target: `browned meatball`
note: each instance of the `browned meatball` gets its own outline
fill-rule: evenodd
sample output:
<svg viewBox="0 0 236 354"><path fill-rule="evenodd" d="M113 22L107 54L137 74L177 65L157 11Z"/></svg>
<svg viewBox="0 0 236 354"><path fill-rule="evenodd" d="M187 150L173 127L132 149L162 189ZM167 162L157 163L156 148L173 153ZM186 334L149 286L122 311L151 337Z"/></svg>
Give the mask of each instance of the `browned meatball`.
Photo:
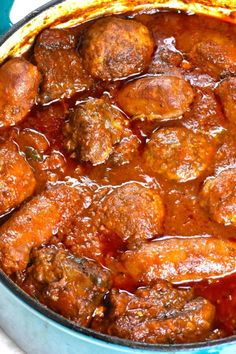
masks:
<svg viewBox="0 0 236 354"><path fill-rule="evenodd" d="M4 213L10 209L15 207L33 194L35 187L36 183L34 175L32 170L27 162L24 158L19 152L15 144L11 142L7 142L0 146L0 214Z"/></svg>
<svg viewBox="0 0 236 354"><path fill-rule="evenodd" d="M144 158L148 167L154 172L164 176L166 178L180 182L185 182L196 179L206 171L213 159L215 150L206 137L200 133L196 134L189 130L181 127L175 127L173 128L163 128L153 133L153 134L144 151Z"/></svg>
<svg viewBox="0 0 236 354"><path fill-rule="evenodd" d="M45 103L65 97L70 98L74 93L86 90L91 86L92 82L89 76L83 67L81 59L76 51L76 37L66 29L46 29L41 33L37 39L34 51L35 60L40 71L43 77L43 81L41 89L41 102Z"/></svg>
<svg viewBox="0 0 236 354"><path fill-rule="evenodd" d="M14 125L23 119L30 110L35 102L41 77L36 67L24 59L22 58L17 58L7 61L0 69L0 127L6 127Z"/></svg>
<svg viewBox="0 0 236 354"><path fill-rule="evenodd" d="M206 207L212 219L220 224L236 226L236 169L225 170L215 177L211 177L207 179L203 187L201 194L201 205Z"/></svg>
<svg viewBox="0 0 236 354"><path fill-rule="evenodd" d="M76 109L69 122L65 127L66 131L67 139L66 145L68 150L72 152L75 151L80 160L85 161L89 161L94 165L100 164L106 161L113 152L113 146L121 140L124 128L127 123L123 115L109 103L102 99L90 99L90 100L82 104Z"/></svg>
<svg viewBox="0 0 236 354"><path fill-rule="evenodd" d="M187 109L193 100L193 91L189 83L179 77L173 76L159 76L155 77L148 77L139 79L126 84L120 91L117 97L117 101L120 107L128 114L134 118L145 118L149 120L164 120L180 118Z"/></svg>
<svg viewBox="0 0 236 354"><path fill-rule="evenodd" d="M234 77L229 77L231 78L227 78L220 83L216 90L217 95L220 97L221 103L222 103L225 115L229 122L236 124L236 78Z"/></svg>
<svg viewBox="0 0 236 354"><path fill-rule="evenodd" d="M39 299L50 308L83 326L88 326L92 318L97 307L100 305L103 298L110 286L110 273L95 262L84 258L76 258L64 250L47 247L33 252L32 265L27 271L25 286L32 286L36 288L36 296L38 295ZM37 295L37 289L39 292Z"/></svg>
<svg viewBox="0 0 236 354"><path fill-rule="evenodd" d="M26 268L29 260L29 255L32 248L48 242L51 237L56 234L62 234L69 231L73 218L80 210L84 208L88 196L86 191L81 188L72 186L64 183L60 183L52 186L47 190L35 197L14 214L9 220L0 227L0 263L2 268L8 275Z"/></svg>
<svg viewBox="0 0 236 354"><path fill-rule="evenodd" d="M109 18L101 19L95 22L87 31L83 42L82 53L84 60L84 64L93 77L103 80L109 80L126 77L135 74L143 72L149 66L154 48L154 42L148 28L137 21L118 18L110 17Z"/></svg>
<svg viewBox="0 0 236 354"><path fill-rule="evenodd" d="M164 217L164 207L160 195L155 189L147 188L137 183L134 182L125 184L115 189L104 197L98 211L98 217L100 220L101 228L105 228L115 233L125 241L128 241L130 245L152 237L161 233L162 231L162 225Z"/></svg>
<svg viewBox="0 0 236 354"><path fill-rule="evenodd" d="M215 77L221 77L234 74L236 73L236 43L225 36L215 34L212 38L208 38L204 39L196 44L191 51L189 56L193 64L200 67L202 71L206 73Z"/></svg>
<svg viewBox="0 0 236 354"><path fill-rule="evenodd" d="M133 294L113 290L109 298L109 305L110 309L108 317L109 321L107 332L108 334L136 341L150 343L182 343L198 341L205 339L209 334L212 328L215 317L215 308L210 302L200 297L194 298L193 293L188 289L174 289L169 283L159 280L157 284L151 287L140 288Z"/></svg>
<svg viewBox="0 0 236 354"><path fill-rule="evenodd" d="M185 282L190 282L224 276L231 273L236 272L236 243L231 241L210 237L195 237L175 238L160 239L149 243L143 244L140 248L132 251L128 251L121 256L121 259L127 272L136 280L148 284L154 280L160 278L176 283Z"/></svg>

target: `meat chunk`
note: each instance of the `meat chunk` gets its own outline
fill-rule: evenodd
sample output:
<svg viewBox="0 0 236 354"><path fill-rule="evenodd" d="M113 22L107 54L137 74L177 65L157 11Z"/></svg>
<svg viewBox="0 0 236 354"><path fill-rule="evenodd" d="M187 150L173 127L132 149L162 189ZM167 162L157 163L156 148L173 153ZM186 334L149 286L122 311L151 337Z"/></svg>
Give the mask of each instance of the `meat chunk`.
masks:
<svg viewBox="0 0 236 354"><path fill-rule="evenodd" d="M78 257L84 257L92 259L98 261L102 260L104 248L99 234L97 229L94 223L93 217L90 216L88 210L86 210L86 216L78 217L75 220L68 235L63 238L63 243L70 252L74 255Z"/></svg>
<svg viewBox="0 0 236 354"><path fill-rule="evenodd" d="M165 39L159 43L152 62L148 71L149 73L154 74L170 74L182 77L181 76L181 67L183 64L183 57L182 53L178 51L175 47L174 41L173 39L173 43L166 43Z"/></svg>
<svg viewBox="0 0 236 354"><path fill-rule="evenodd" d="M229 77L231 78L227 78L220 83L216 90L217 95L220 97L221 103L222 103L225 115L229 122L233 124L236 124L236 78L234 77Z"/></svg>
<svg viewBox="0 0 236 354"><path fill-rule="evenodd" d="M113 152L113 146L121 140L124 128L127 123L123 115L109 103L102 99L91 99L85 103L81 104L75 111L71 118L70 122L65 126L67 138L66 145L68 150L72 152L75 151L80 160L85 161L90 161L94 166L105 162Z"/></svg>
<svg viewBox="0 0 236 354"><path fill-rule="evenodd" d="M200 133L196 134L189 130L181 127L176 127L170 128L166 127L154 132L144 151L144 158L148 167L155 173L162 175L166 178L180 182L185 182L196 179L204 173L210 165L213 159L215 150L206 137Z"/></svg>
<svg viewBox="0 0 236 354"><path fill-rule="evenodd" d="M24 158L18 151L16 145L12 142L7 142L0 146L0 214L3 214L8 211L8 210L17 206L26 199L32 195L35 189L36 183L34 175L32 170L27 162Z"/></svg>
<svg viewBox="0 0 236 354"><path fill-rule="evenodd" d="M182 122L185 127L190 129L196 132L200 132L209 136L210 137L214 138L215 141L221 138L225 132L226 125L226 121L224 116L220 105L211 89L207 88L196 88L195 98L190 111L186 113L184 118Z"/></svg>
<svg viewBox="0 0 236 354"><path fill-rule="evenodd" d="M162 120L175 119L181 117L188 108L192 101L194 96L193 91L189 83L179 77L173 76L158 76L156 77L149 77L143 78L130 82L123 87L118 94L117 101L120 107L133 118L145 118L149 120Z"/></svg>
<svg viewBox="0 0 236 354"><path fill-rule="evenodd" d="M66 29L46 29L37 38L34 50L34 57L38 68L42 74L43 80L40 99L42 103L48 103L48 102L66 97L67 98L71 97L74 93L89 89L92 83L91 79L83 67L82 60L76 50L76 37Z"/></svg>
<svg viewBox="0 0 236 354"><path fill-rule="evenodd" d="M119 166L124 165L130 163L137 152L140 145L140 141L136 135L132 134L131 130L130 129L126 129L123 133L123 137L118 145L115 146L113 154L111 156L110 160L112 165L117 165Z"/></svg>
<svg viewBox="0 0 236 354"><path fill-rule="evenodd" d="M210 302L201 297L194 298L193 293L188 289L175 289L168 283L161 280L151 287L138 288L134 294L113 290L109 298L109 306L111 309L108 316L110 322L107 330L108 334L135 341L150 343L184 343L204 340L209 334L213 326L213 322L215 318L215 308Z"/></svg>
<svg viewBox="0 0 236 354"><path fill-rule="evenodd" d="M52 186L48 189L35 197L14 214L9 220L0 227L0 263L3 270L9 275L15 272L25 269L29 261L30 252L33 247L37 247L49 241L52 236L56 234L62 234L70 229L70 225L73 219L78 212L86 206L88 196L86 191L78 187L77 188L65 183L60 183Z"/></svg>
<svg viewBox="0 0 236 354"><path fill-rule="evenodd" d="M221 277L231 273L236 272L236 243L232 241L211 237L187 237L183 238L173 238L161 239L144 244L138 249L132 251L128 251L122 255L121 259L128 273L132 275L135 280L147 284L158 278L164 279L174 283L189 282L212 278Z"/></svg>
<svg viewBox="0 0 236 354"><path fill-rule="evenodd" d="M88 326L96 309L100 304L111 283L109 272L96 263L85 258L75 258L65 250L47 247L33 252L32 265L28 268L26 278L25 285L30 285L35 287L36 291L36 296L45 304L50 308L69 319L74 321L83 326Z"/></svg>
<svg viewBox="0 0 236 354"><path fill-rule="evenodd" d="M221 224L227 225L231 225L236 226L236 170L234 167L233 169L229 169L222 172L216 177L208 178L205 183L202 190L201 195L201 205L207 208L211 218L215 221Z"/></svg>
<svg viewBox="0 0 236 354"><path fill-rule="evenodd" d="M110 17L109 18L101 19L95 22L86 32L83 43L82 52L84 63L86 67L93 77L102 80L109 80L121 78L140 73L147 69L150 63L154 48L154 41L147 27L136 21L118 18Z"/></svg>
<svg viewBox="0 0 236 354"><path fill-rule="evenodd" d="M35 102L41 77L36 67L24 59L22 58L14 58L2 65L0 69L0 128L12 126L21 121L31 109Z"/></svg>
<svg viewBox="0 0 236 354"><path fill-rule="evenodd" d="M104 197L97 212L101 227L116 233L123 241L128 241L129 245L151 238L155 235L162 233L162 225L164 217L164 206L161 198L159 194L156 190L150 188L146 188L138 183L132 182L123 185L115 189Z"/></svg>
<svg viewBox="0 0 236 354"><path fill-rule="evenodd" d="M236 73L236 43L225 36L215 34L211 39L207 38L197 43L192 49L189 55L191 62L195 65L199 67L204 72L217 78L231 75Z"/></svg>

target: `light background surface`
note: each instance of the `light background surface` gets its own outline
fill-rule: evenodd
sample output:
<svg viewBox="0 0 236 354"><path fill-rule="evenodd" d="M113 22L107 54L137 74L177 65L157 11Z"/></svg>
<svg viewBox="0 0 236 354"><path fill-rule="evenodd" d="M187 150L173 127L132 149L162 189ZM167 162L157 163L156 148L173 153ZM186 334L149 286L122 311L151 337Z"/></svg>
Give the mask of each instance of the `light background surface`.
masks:
<svg viewBox="0 0 236 354"><path fill-rule="evenodd" d="M47 2L47 0L14 0L13 4L11 9L9 15L10 20L13 24L17 22L30 12ZM0 327L0 354L25 354L4 332ZM1 16L7 16L8 8L10 5L10 0L0 0L0 6L6 11L0 12L0 21L7 23L7 20L3 21L2 20ZM26 353L29 354L35 354L33 353Z"/></svg>
<svg viewBox="0 0 236 354"><path fill-rule="evenodd" d="M0 353L3 354L24 354L24 352L18 348L18 347L0 328ZM34 354L32 353L27 353L30 354Z"/></svg>

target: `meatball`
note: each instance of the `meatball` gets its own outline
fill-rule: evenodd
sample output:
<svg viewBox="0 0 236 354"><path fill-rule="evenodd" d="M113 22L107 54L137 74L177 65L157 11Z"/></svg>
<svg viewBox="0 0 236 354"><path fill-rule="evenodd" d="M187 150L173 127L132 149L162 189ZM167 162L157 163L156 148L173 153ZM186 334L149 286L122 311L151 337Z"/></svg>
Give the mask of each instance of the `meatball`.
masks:
<svg viewBox="0 0 236 354"><path fill-rule="evenodd" d="M125 119L121 113L109 103L102 99L90 99L90 100L80 105L75 111L65 128L67 137L66 146L69 152L76 151L76 154L81 161L90 161L94 166L105 162L113 152L113 146L119 142L122 138L124 127L127 123Z"/></svg>
<svg viewBox="0 0 236 354"><path fill-rule="evenodd" d="M236 124L236 78L234 77L229 77L231 78L227 78L220 83L216 90L216 94L220 97L221 103L222 103L224 112L226 117L230 123Z"/></svg>
<svg viewBox="0 0 236 354"><path fill-rule="evenodd" d="M191 282L225 276L236 271L236 243L234 242L213 237L195 237L175 238L161 239L144 244L139 248L125 252L120 258L126 270L136 281L140 281L146 285L158 278L164 279L174 283Z"/></svg>
<svg viewBox="0 0 236 354"><path fill-rule="evenodd" d="M166 120L180 118L189 107L194 97L193 91L189 83L181 78L174 76L158 76L156 77L146 77L130 82L123 87L118 94L117 99L118 105L129 115L134 118L145 118L149 120Z"/></svg>
<svg viewBox="0 0 236 354"><path fill-rule="evenodd" d="M69 230L73 219L80 210L84 208L87 202L88 195L86 191L78 187L77 188L65 183L58 183L50 187L45 191L35 197L21 208L21 209L11 216L11 218L0 227L0 264L2 269L9 275L21 270L25 269L29 261L29 254L33 247L37 247L49 241L52 236L58 234L63 234Z"/></svg>
<svg viewBox="0 0 236 354"><path fill-rule="evenodd" d="M36 290L35 294L45 305L71 320L72 320L83 326L88 326L92 318L97 307L101 305L101 301L108 290L110 286L110 275L108 271L100 266L95 262L84 258L75 258L65 250L47 247L33 252L32 260L32 265L27 269L25 286L33 286Z"/></svg>
<svg viewBox="0 0 236 354"><path fill-rule="evenodd" d="M107 330L108 334L135 341L150 343L183 343L203 340L209 335L214 323L215 315L215 307L208 301L201 297L194 298L192 291L188 289L175 289L169 283L159 280L156 284L150 287L138 288L134 294L112 290L109 299L109 322Z"/></svg>
<svg viewBox="0 0 236 354"><path fill-rule="evenodd" d="M236 226L236 169L232 168L221 172L218 176L207 179L203 187L201 194L201 205L207 209L209 213L211 218L218 223L226 225L231 225Z"/></svg>
<svg viewBox="0 0 236 354"><path fill-rule="evenodd" d="M22 58L14 58L2 65L0 69L0 127L7 127L12 126L21 121L31 109L35 102L41 77L36 67L24 59Z"/></svg>
<svg viewBox="0 0 236 354"><path fill-rule="evenodd" d="M32 170L27 162L24 158L18 151L16 145L12 142L7 142L0 146L0 215L17 206L26 199L32 195L35 189L36 183L34 175Z"/></svg>
<svg viewBox="0 0 236 354"><path fill-rule="evenodd" d="M147 165L153 172L162 175L168 179L180 182L185 182L196 179L206 171L213 159L215 150L206 137L200 133L196 134L186 128L178 127L169 128L167 127L154 132L144 151L144 158Z"/></svg>
<svg viewBox="0 0 236 354"><path fill-rule="evenodd" d="M149 188L147 188L137 183L134 182L128 183L114 189L113 191L108 193L103 199L97 211L101 229L105 228L117 234L124 241L128 241L130 247L133 243L137 243L143 240L152 238L153 236L161 233L164 216L164 206L160 196L156 190Z"/></svg>
<svg viewBox="0 0 236 354"><path fill-rule="evenodd" d="M216 34L210 39L206 38L206 39L197 43L192 49L189 55L191 62L195 65L199 67L204 72L217 78L226 76L231 75L236 73L236 43L225 36L220 36Z"/></svg>
<svg viewBox="0 0 236 354"><path fill-rule="evenodd" d="M154 41L147 27L136 21L118 18L110 17L109 18L101 19L95 22L87 31L84 38L82 50L82 54L85 66L94 78L102 80L109 80L121 78L140 73L147 69L151 61L151 59L154 49Z"/></svg>
<svg viewBox="0 0 236 354"><path fill-rule="evenodd" d="M92 83L91 79L83 67L82 60L76 50L76 37L66 29L46 29L37 38L34 50L34 57L38 68L42 74L43 78L43 82L41 88L41 93L40 97L41 103L48 103L48 102L66 97L67 98L71 97L74 93L83 91L89 89Z"/></svg>

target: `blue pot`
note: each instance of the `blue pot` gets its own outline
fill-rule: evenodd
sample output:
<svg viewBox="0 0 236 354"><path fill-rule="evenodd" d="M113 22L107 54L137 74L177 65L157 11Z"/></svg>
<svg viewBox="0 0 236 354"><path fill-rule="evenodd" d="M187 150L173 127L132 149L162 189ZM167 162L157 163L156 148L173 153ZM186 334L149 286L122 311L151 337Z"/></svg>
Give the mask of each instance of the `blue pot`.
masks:
<svg viewBox="0 0 236 354"><path fill-rule="evenodd" d="M236 336L220 340L216 340L203 343L180 345L156 345L137 343L101 334L79 326L71 322L50 310L29 296L16 286L4 273L0 271L0 325L11 338L25 351L30 354L106 354L117 353L140 354L160 353L173 354L236 354ZM8 33L0 40L0 63L10 55L20 55L26 51L32 43L36 35L45 27L52 24L59 19L66 21L65 26L78 24L86 20L95 18L99 15L149 8L163 8L168 7L175 8L176 4L161 0L148 0L144 1L138 0L79 0L75 1L71 0L54 0L35 11L10 29ZM190 1L178 1L179 9L211 14L221 16L221 9L201 5L201 1L195 3ZM235 11L231 4L231 0L222 0L222 7L226 6L225 15L230 17L231 10Z"/></svg>

